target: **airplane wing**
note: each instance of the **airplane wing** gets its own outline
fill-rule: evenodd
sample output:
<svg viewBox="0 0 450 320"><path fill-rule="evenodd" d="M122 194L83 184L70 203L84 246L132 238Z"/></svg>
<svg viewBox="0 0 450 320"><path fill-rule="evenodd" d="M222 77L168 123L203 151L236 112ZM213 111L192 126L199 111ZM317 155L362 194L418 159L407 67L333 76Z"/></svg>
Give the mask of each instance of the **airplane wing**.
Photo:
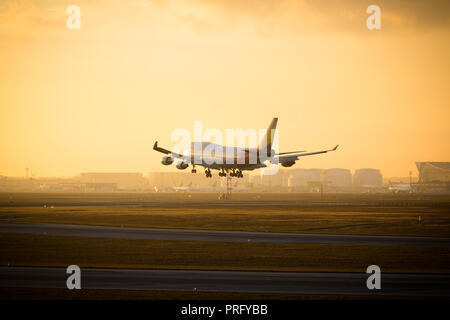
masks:
<svg viewBox="0 0 450 320"><path fill-rule="evenodd" d="M293 165L297 159L298 161L300 157L307 156L325 153L332 151L335 151L338 147L340 145L336 145L334 148L327 150L323 150L314 152L302 153L293 154L285 155L280 155L283 154L289 154L287 153L282 153L278 156L274 157L275 162L282 163L289 164Z"/></svg>
<svg viewBox="0 0 450 320"><path fill-rule="evenodd" d="M190 157L188 156L173 152L169 150L162 148L158 146L158 142L156 141L153 147L154 150L165 154L170 154L175 158L179 158L189 162L190 161Z"/></svg>
<svg viewBox="0 0 450 320"><path fill-rule="evenodd" d="M288 154L301 153L306 152L306 150L298 150L300 151L294 151L288 152L278 153L274 155L276 156L284 155Z"/></svg>

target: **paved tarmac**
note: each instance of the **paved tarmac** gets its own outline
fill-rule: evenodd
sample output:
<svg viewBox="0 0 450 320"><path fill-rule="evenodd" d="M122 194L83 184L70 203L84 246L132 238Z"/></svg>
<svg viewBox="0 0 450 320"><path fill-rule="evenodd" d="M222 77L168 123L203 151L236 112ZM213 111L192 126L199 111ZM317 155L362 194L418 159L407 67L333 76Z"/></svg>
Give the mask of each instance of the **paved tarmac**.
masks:
<svg viewBox="0 0 450 320"><path fill-rule="evenodd" d="M0 207L36 207L41 208L45 206L70 207L76 206L87 207L208 207L212 206L235 207L287 207L291 206L298 207L352 207L397 206L413 206L418 205L414 202L402 201L397 200L363 201L351 201L347 202L333 201L260 201L256 200L248 201L225 201L221 200L211 201L197 201L193 200L181 201L132 201L110 200L62 200L50 198L48 199L16 199L12 200L6 199L0 199ZM449 202L433 204L435 206L448 206Z"/></svg>
<svg viewBox="0 0 450 320"><path fill-rule="evenodd" d="M81 288L94 289L164 290L189 291L242 292L277 293L355 295L385 295L450 297L450 275L412 274L381 274L381 290L368 290L366 283L368 274L362 273L302 273L280 272L256 272L165 270L113 269L95 269L83 268L81 272ZM66 281L69 276L64 268L24 267L0 267L0 287L33 287L66 288Z"/></svg>
<svg viewBox="0 0 450 320"><path fill-rule="evenodd" d="M339 235L331 234L306 234L227 231L201 230L175 229L135 228L76 225L62 224L41 224L19 223L0 223L0 234L23 234L82 237L105 238L128 239L164 240L195 241L232 242L255 242L278 243L317 244L343 244L366 245L394 245L417 246L450 246L450 238L422 237L392 236Z"/></svg>

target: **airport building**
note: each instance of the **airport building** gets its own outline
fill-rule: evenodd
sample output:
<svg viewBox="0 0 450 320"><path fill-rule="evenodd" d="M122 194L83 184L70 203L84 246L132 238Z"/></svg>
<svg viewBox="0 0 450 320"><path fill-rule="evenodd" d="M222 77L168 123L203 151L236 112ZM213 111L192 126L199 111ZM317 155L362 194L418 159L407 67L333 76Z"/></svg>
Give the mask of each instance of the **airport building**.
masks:
<svg viewBox="0 0 450 320"><path fill-rule="evenodd" d="M252 174L246 174L249 176L249 180L248 180L252 187L257 189L259 188L265 191L271 191L276 192L283 191L283 188L287 188L290 170L279 169L273 172L268 170L264 171L264 169L262 170L256 171Z"/></svg>
<svg viewBox="0 0 450 320"><path fill-rule="evenodd" d="M327 185L331 187L344 188L350 189L352 186L352 175L350 171L351 170L339 168L331 168L333 169L328 169L324 170L323 175L323 181L327 183Z"/></svg>
<svg viewBox="0 0 450 320"><path fill-rule="evenodd" d="M25 179L21 177L2 177L0 180L0 192L30 192L39 191L39 182L35 179Z"/></svg>
<svg viewBox="0 0 450 320"><path fill-rule="evenodd" d="M148 188L148 180L144 178L142 173L121 173L95 172L93 173L81 173L79 178L81 183L87 184L90 188L109 189L116 185L118 190L142 191Z"/></svg>
<svg viewBox="0 0 450 320"><path fill-rule="evenodd" d="M58 182L51 182L47 181L41 184L40 187L41 191L48 192L99 192L97 193L113 192L117 191L117 183L83 183L74 181Z"/></svg>
<svg viewBox="0 0 450 320"><path fill-rule="evenodd" d="M450 182L450 162L416 162L416 166L418 170L419 174L419 183L446 183Z"/></svg>
<svg viewBox="0 0 450 320"><path fill-rule="evenodd" d="M322 181L322 169L308 169L301 168L297 169L291 169L288 178L287 186L290 188L295 188L302 187L306 188L312 184L319 183Z"/></svg>
<svg viewBox="0 0 450 320"><path fill-rule="evenodd" d="M352 175L350 170L341 168L323 169L314 168L310 169L299 168L291 170L289 172L287 183L288 188L293 191L313 192L328 191L351 191L352 187Z"/></svg>
<svg viewBox="0 0 450 320"><path fill-rule="evenodd" d="M353 178L353 184L355 188L381 188L383 179L382 180L382 175L379 169L367 168L364 168L360 169L356 169Z"/></svg>
<svg viewBox="0 0 450 320"><path fill-rule="evenodd" d="M213 171L212 178L206 178L202 170L193 173L189 170L182 171L178 170L169 172L150 172L145 177L140 173L104 173L100 172L82 173L78 176L67 178L46 178L32 179L1 177L0 182L0 191L66 192L157 192L222 192L226 187L227 178L217 176L217 171ZM351 170L339 168L325 169L314 168L310 169L300 168L280 169L274 174L265 174L264 170L258 170L251 172L246 171L243 178L232 178L231 185L234 190L261 192L354 192L377 190L382 188L382 175L378 169L357 169L353 176L353 184ZM449 163L426 162L428 163L417 163L421 181L422 188L417 187L416 190L426 192L432 189L449 189L450 184ZM437 181L441 181L438 185Z"/></svg>
<svg viewBox="0 0 450 320"><path fill-rule="evenodd" d="M175 172L149 172L148 177L149 189L158 192L164 191L169 192L186 189L186 191L197 191L201 192L218 191L220 186L225 188L226 184L226 178L220 177L217 175L218 171L210 178L206 178L202 170L197 169L197 173L192 173L188 170L183 172L179 171ZM233 178L232 181L233 186L240 186L247 185L249 181L249 175L245 173L243 178Z"/></svg>
<svg viewBox="0 0 450 320"><path fill-rule="evenodd" d="M284 172L282 170L278 170L276 173L272 174L268 174L268 173L260 175L261 179L261 185L265 187L282 187L283 185Z"/></svg>
<svg viewBox="0 0 450 320"><path fill-rule="evenodd" d="M450 193L450 162L416 162L416 166L418 170L419 175L419 179L418 183L414 185L414 189L418 192L431 193Z"/></svg>
<svg viewBox="0 0 450 320"><path fill-rule="evenodd" d="M148 178L150 189L154 189L155 191L159 191L176 186L180 186L185 184L184 177L186 173L180 172L148 172Z"/></svg>

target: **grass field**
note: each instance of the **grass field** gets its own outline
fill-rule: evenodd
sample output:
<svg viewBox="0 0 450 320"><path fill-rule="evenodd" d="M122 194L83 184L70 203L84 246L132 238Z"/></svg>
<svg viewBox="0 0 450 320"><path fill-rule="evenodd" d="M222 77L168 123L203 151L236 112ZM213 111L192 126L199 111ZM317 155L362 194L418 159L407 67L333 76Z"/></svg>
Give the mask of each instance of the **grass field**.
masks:
<svg viewBox="0 0 450 320"><path fill-rule="evenodd" d="M449 204L450 200L450 195L446 194L397 194L385 193L381 194L373 193L325 193L322 195L318 193L246 193L234 192L231 201L235 201L250 202L254 201L263 202L272 202L276 201L289 202L308 202L319 203L323 202L350 203L355 201L370 204L406 203L419 205L440 204ZM38 202L42 200L78 201L108 201L115 202L124 201L137 202L141 201L170 202L200 202L204 201L221 203L225 202L222 200L218 200L218 193L187 193L183 192L177 193L127 193L123 192L109 193L68 193L61 192L57 193L31 192L0 192L0 199L13 202L21 200L26 200L33 204L33 201Z"/></svg>
<svg viewBox="0 0 450 320"><path fill-rule="evenodd" d="M365 272L367 266L377 264L386 272L429 273L449 273L450 248L446 247L375 246L357 245L242 243L142 240L109 239L24 235L0 235L0 265L6 266L9 262L12 266L57 266L66 267L74 263L82 267L178 269L275 271L305 271L344 272Z"/></svg>
<svg viewBox="0 0 450 320"><path fill-rule="evenodd" d="M187 194L141 193L132 194L113 193L109 194L27 193L0 193L0 222L58 223L115 226L195 229L276 232L384 235L432 236L450 237L450 195L337 194L297 194L293 193L275 194L234 194L231 202L217 201L217 195L200 193ZM273 205L274 201L284 205ZM201 202L208 202L206 206Z"/></svg>
<svg viewBox="0 0 450 320"><path fill-rule="evenodd" d="M138 227L302 233L381 235L450 237L450 201L447 196L337 195L262 194L239 194L232 197L235 204L218 200L215 194L13 194L0 193L0 222L27 223L51 223ZM450 273L450 247L302 244L202 242L116 239L0 234L0 265L66 267L74 263L83 268L90 267L109 268L275 271L320 272L365 272L368 265L378 264L384 272L409 273ZM0 288L0 297L30 299L246 299L323 299L323 296L279 295L224 293L201 293L158 291L106 290L85 290L74 292L58 289ZM342 297L324 296L334 300ZM202 201L208 201L208 205L202 205ZM274 201L283 205L273 205Z"/></svg>
<svg viewBox="0 0 450 320"><path fill-rule="evenodd" d="M218 201L216 194L163 194L159 193L147 194L97 194L0 193L0 222L58 223L115 226L195 229L276 232L382 235L429 236L450 237L450 197L446 195L397 195L385 194L381 195L363 194L327 194L323 196L315 194L234 194L232 201L237 204L225 205L230 202ZM274 201L284 205L264 205ZM202 205L206 200L209 205ZM122 202L127 204L118 206Z"/></svg>
<svg viewBox="0 0 450 320"><path fill-rule="evenodd" d="M56 223L135 227L199 229L274 232L312 233L379 235L436 236L445 237L450 237L450 214L446 208L420 207L373 207L369 206L359 207L303 207L285 206L281 207L263 206L259 207L237 206L232 208L220 206L196 207L104 207L100 206L94 207L81 206L75 207L0 207L0 222Z"/></svg>

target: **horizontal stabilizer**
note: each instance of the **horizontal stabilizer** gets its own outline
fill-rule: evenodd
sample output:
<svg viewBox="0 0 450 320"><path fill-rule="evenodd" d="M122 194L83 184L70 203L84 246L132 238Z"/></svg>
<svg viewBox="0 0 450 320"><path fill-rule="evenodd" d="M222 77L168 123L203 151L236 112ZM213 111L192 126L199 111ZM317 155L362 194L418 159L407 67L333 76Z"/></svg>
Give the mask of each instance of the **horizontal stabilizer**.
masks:
<svg viewBox="0 0 450 320"><path fill-rule="evenodd" d="M172 152L168 150L163 148L158 147L158 142L156 141L153 147L153 149L159 152L166 154L170 154Z"/></svg>

